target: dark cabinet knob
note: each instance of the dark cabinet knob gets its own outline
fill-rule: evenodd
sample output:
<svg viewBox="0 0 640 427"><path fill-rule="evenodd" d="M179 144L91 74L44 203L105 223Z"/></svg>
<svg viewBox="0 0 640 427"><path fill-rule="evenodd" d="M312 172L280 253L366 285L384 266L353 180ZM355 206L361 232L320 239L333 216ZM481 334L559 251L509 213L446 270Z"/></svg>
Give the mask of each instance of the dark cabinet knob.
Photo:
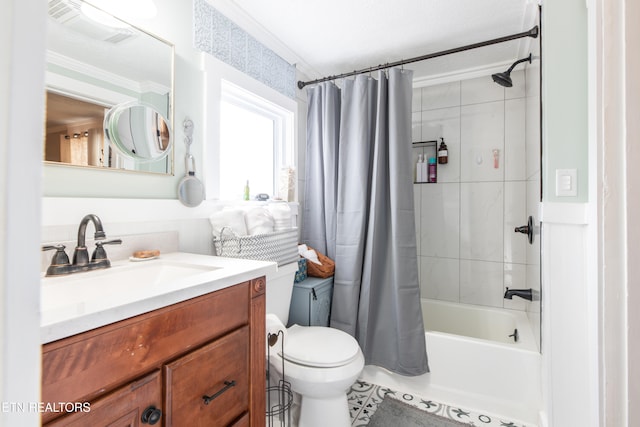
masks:
<svg viewBox="0 0 640 427"><path fill-rule="evenodd" d="M154 425L161 419L162 411L154 406L150 406L144 410L141 417L141 421L143 424L147 424Z"/></svg>

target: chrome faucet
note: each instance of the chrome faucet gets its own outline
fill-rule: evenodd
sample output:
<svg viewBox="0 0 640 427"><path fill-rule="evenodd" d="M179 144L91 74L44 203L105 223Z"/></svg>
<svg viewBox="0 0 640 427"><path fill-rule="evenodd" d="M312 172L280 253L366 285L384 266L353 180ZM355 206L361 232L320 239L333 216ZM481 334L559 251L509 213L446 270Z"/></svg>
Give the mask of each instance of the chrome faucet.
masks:
<svg viewBox="0 0 640 427"><path fill-rule="evenodd" d="M42 251L56 249L56 252L53 257L51 263L46 272L47 276L68 274L72 273L97 269L107 268L111 265L103 246L109 244L122 244L122 239L116 239L108 241L103 241L106 237L101 221L97 215L93 214L88 214L81 220L78 232L78 236L77 245L74 251L73 260L70 264L64 245L43 246ZM89 222L93 222L95 229L94 235L96 247L90 259L86 245L86 229Z"/></svg>
<svg viewBox="0 0 640 427"><path fill-rule="evenodd" d="M512 299L514 295L515 296L531 301L533 300L533 291L531 288L527 289L509 289L507 286L504 296L505 299Z"/></svg>

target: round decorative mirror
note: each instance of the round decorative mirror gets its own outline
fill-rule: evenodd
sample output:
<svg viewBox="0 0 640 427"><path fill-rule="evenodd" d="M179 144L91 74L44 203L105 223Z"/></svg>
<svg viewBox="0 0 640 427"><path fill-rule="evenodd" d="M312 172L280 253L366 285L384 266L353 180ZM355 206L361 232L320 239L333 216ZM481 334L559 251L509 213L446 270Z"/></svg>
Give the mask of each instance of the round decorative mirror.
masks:
<svg viewBox="0 0 640 427"><path fill-rule="evenodd" d="M169 154L172 141L170 125L168 120L151 105L138 101L133 101L114 106L105 114L104 125L105 135L114 148L118 150L122 155L141 163L161 160Z"/></svg>

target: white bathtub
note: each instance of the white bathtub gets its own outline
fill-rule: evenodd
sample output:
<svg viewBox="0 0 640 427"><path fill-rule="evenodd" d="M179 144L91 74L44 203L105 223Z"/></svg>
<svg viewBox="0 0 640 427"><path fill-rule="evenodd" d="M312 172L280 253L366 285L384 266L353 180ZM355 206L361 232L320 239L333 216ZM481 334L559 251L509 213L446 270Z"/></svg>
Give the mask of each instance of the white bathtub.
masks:
<svg viewBox="0 0 640 427"><path fill-rule="evenodd" d="M422 308L425 327L425 331L439 332L507 344L523 349L535 351L537 347L525 313L520 311L494 309L486 307L455 303L426 299L422 299ZM518 341L512 335L517 328Z"/></svg>
<svg viewBox="0 0 640 427"><path fill-rule="evenodd" d="M454 391L458 394L469 397L469 405L479 397L497 413L511 414L524 421L537 421L541 401L540 370L541 358L525 313L511 310L502 310L426 299L422 299L423 316L425 322L426 342L430 368L429 381L430 388ZM508 336L514 333L514 329L518 330L518 342Z"/></svg>

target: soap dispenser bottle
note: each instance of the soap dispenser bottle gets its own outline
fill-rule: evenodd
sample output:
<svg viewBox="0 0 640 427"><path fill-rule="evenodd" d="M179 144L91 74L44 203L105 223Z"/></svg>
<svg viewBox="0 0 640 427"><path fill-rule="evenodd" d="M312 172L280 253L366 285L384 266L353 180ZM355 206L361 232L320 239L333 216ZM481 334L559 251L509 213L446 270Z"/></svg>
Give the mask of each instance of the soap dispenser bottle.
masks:
<svg viewBox="0 0 640 427"><path fill-rule="evenodd" d="M448 149L445 143L444 144L444 140L441 136L441 142L437 152L438 160L438 164L447 164L448 162Z"/></svg>

